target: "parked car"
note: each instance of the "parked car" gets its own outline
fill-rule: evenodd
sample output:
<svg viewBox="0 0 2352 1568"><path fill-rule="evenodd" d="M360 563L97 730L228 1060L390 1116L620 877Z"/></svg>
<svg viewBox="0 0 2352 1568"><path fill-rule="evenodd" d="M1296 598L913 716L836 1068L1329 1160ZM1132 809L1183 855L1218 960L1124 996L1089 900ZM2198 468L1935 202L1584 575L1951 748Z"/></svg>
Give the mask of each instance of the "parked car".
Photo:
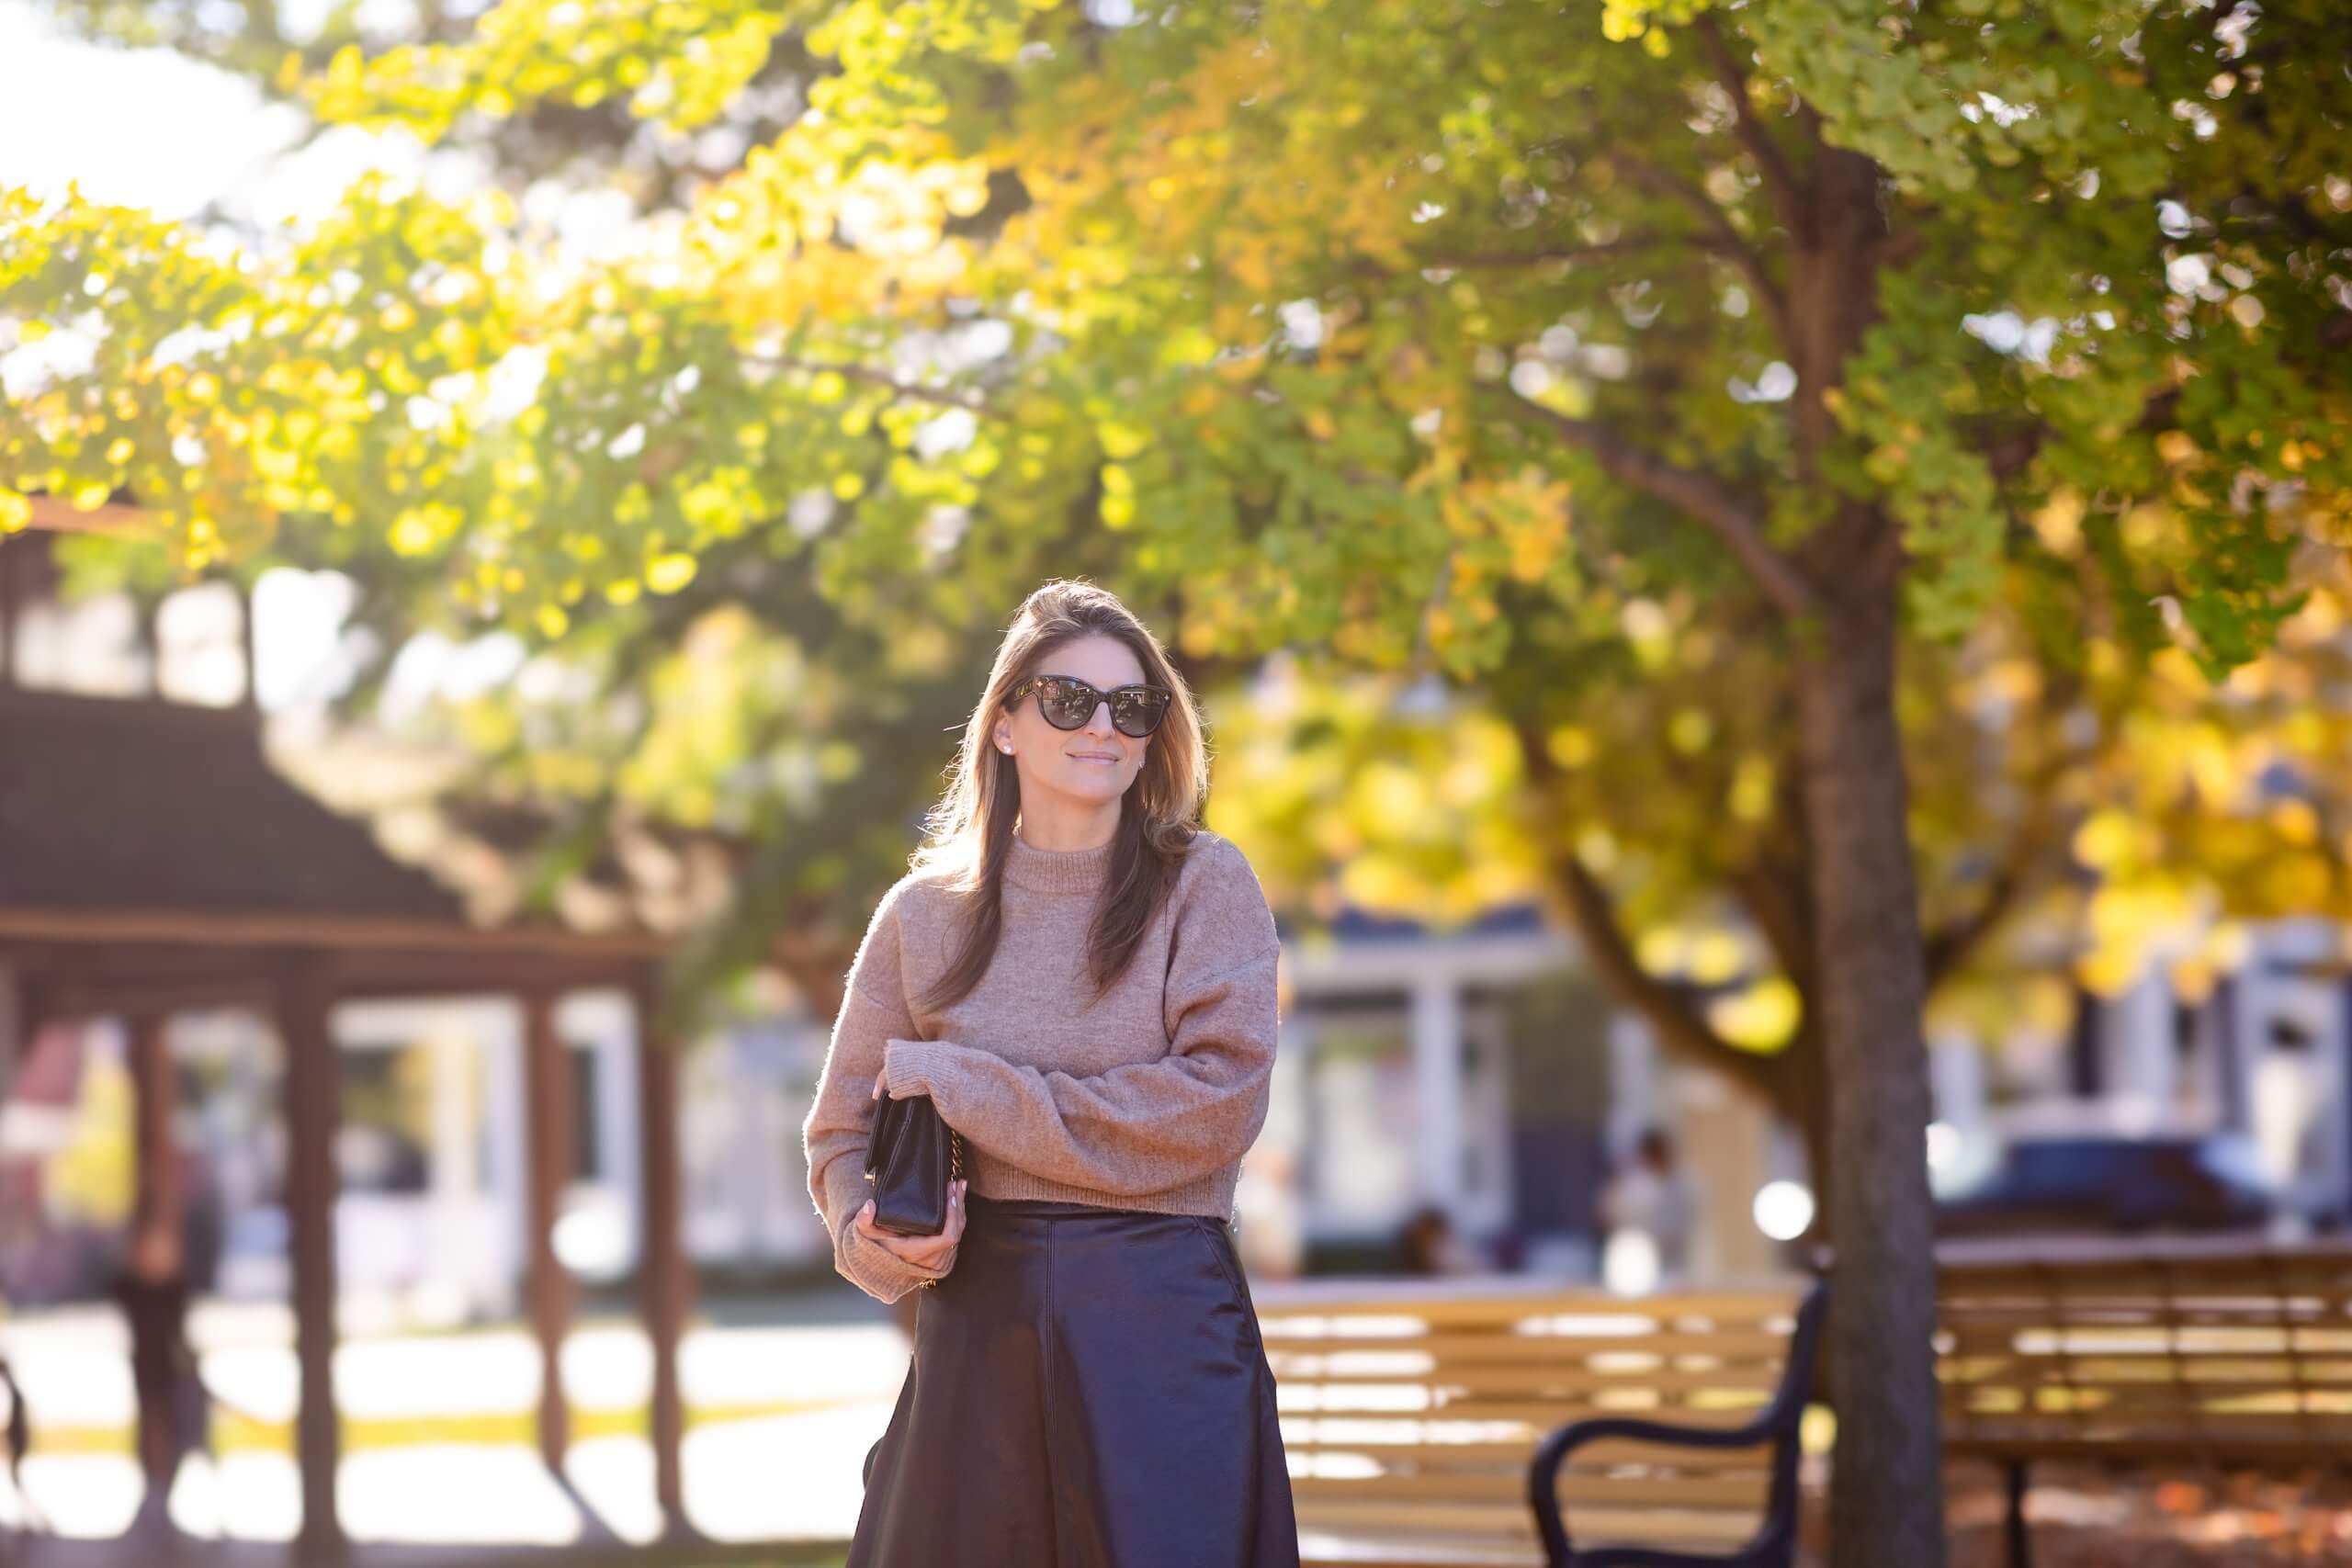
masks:
<svg viewBox="0 0 2352 1568"><path fill-rule="evenodd" d="M2127 1235L2168 1232L2259 1231L2271 1218L2277 1197L2259 1169L2253 1149L2243 1136L2230 1134L2128 1135L2094 1134L2015 1137L1976 1179L1942 1196L1937 1209L1937 1232L1949 1237L2030 1234Z"/></svg>

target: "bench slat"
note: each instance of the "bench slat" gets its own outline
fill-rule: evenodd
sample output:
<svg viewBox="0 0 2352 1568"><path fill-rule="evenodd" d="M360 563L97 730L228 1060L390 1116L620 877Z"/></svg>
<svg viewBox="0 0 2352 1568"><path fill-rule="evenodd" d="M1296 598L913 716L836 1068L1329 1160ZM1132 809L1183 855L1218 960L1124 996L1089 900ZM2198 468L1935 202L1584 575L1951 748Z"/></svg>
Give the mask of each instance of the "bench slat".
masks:
<svg viewBox="0 0 2352 1568"><path fill-rule="evenodd" d="M1500 1468L1523 1477L1536 1440L1534 1436L1505 1442L1438 1443L1402 1438L1389 1441L1349 1437L1294 1437L1284 1430L1284 1448L1293 1457L1318 1461L1335 1457L1389 1465L1407 1461L1423 1470L1442 1468L1472 1471ZM1691 1472L1747 1471L1762 1465L1767 1448L1727 1450L1656 1444L1625 1439L1610 1439L1586 1444L1570 1456L1572 1470L1633 1465L1669 1467Z"/></svg>
<svg viewBox="0 0 2352 1568"><path fill-rule="evenodd" d="M1572 1472L1563 1475L1558 1493L1565 1502L1721 1507L1759 1517L1769 1486L1769 1477L1761 1473L1732 1479L1655 1474L1599 1475ZM1407 1472L1344 1479L1319 1475L1295 1475L1291 1478L1294 1498L1335 1499L1376 1495L1385 1500L1486 1500L1524 1510L1525 1480L1522 1474L1426 1474Z"/></svg>
<svg viewBox="0 0 2352 1568"><path fill-rule="evenodd" d="M1772 1391L1780 1378L1776 1368L1741 1366L1702 1370L1584 1370L1563 1367L1465 1371L1447 1366L1429 1371L1371 1371L1321 1369L1305 1370L1274 1366L1277 1382L1288 1375L1295 1382L1308 1381L1333 1387L1388 1385L1427 1387L1446 1391L1450 1395L1503 1394L1521 1399L1544 1398L1552 1392L1628 1390L1648 1392L1709 1390Z"/></svg>
<svg viewBox="0 0 2352 1568"><path fill-rule="evenodd" d="M1595 1356L1633 1354L1700 1355L1728 1360L1754 1359L1776 1362L1786 1350L1786 1331L1736 1330L1607 1335L1499 1332L1363 1336L1279 1333L1270 1321L1263 1338L1269 1355L1421 1352L1452 1362L1583 1360Z"/></svg>
<svg viewBox="0 0 2352 1568"><path fill-rule="evenodd" d="M1543 1568L1542 1553L1530 1544L1423 1538L1408 1532L1394 1532L1378 1537L1303 1528L1299 1535L1302 1562L1318 1568Z"/></svg>
<svg viewBox="0 0 2352 1568"><path fill-rule="evenodd" d="M1302 1500L1297 1510L1301 1525L1337 1532L1409 1531L1430 1537L1481 1537L1498 1542L1535 1540L1532 1517L1523 1502L1506 1506L1438 1502L1385 1503L1369 1497L1362 1501ZM1751 1538L1757 1528L1755 1517L1689 1508L1599 1508L1587 1506L1572 1509L1568 1519L1578 1542L1596 1544L1613 1540L1639 1540L1646 1544L1733 1544Z"/></svg>

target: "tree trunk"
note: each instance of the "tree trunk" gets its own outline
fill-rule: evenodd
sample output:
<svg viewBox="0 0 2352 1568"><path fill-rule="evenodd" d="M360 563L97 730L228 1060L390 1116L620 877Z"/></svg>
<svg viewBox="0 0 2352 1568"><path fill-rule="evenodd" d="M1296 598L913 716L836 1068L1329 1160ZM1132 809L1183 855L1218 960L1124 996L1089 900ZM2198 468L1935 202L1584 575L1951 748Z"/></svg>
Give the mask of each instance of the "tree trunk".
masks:
<svg viewBox="0 0 2352 1568"><path fill-rule="evenodd" d="M1839 1416L1831 1493L1832 1562L1838 1568L1941 1568L1945 1556L1938 1394L1931 1344L1936 1284L1925 1141L1930 1102L1923 1028L1924 961L1906 818L1906 784L1894 705L1900 575L1891 525L1884 518L1847 517L1874 545L1825 616L1798 671L1800 719L1820 960L1818 989L1833 1154L1826 1201L1837 1248L1827 1359Z"/></svg>

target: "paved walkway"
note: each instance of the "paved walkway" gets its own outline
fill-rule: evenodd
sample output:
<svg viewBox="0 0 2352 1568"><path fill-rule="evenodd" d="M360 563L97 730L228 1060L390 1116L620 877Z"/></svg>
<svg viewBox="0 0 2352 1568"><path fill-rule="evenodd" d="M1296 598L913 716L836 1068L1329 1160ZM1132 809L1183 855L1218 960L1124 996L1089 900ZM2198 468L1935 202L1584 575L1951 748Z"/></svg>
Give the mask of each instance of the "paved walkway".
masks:
<svg viewBox="0 0 2352 1568"><path fill-rule="evenodd" d="M2032 1529L2035 1568L2270 1568L2276 1564L2352 1565L2352 1477L2318 1474L2286 1479L2215 1473L2182 1474L2147 1471L2113 1472L2053 1464L2035 1467L2027 1516ZM2007 1568L2002 1529L2006 1508L1998 1477L1988 1466L1954 1464L1950 1487L1954 1547L1951 1568Z"/></svg>
<svg viewBox="0 0 2352 1568"><path fill-rule="evenodd" d="M649 1542L658 1528L650 1448L641 1436L650 1369L642 1337L630 1327L590 1325L573 1334L561 1368L579 1437L568 1453L563 1485L544 1470L531 1444L540 1366L529 1337L514 1328L353 1341L338 1350L337 1377L347 1441L338 1488L344 1529L356 1541L423 1546L468 1542L522 1548ZM681 1377L691 1421L683 1453L689 1523L709 1540L845 1540L855 1526L865 1453L885 1427L908 1361L905 1337L877 1316L863 1323L700 1327L681 1344ZM119 1331L96 1317L7 1325L8 1348L36 1423L37 1450L26 1465L23 1498L0 1479L0 1536L36 1517L67 1541L109 1542L128 1526L141 1489L129 1444L132 1403ZM272 1546L292 1540L300 1522L300 1480L289 1449L295 1372L287 1346L231 1337L206 1342L205 1372L223 1401L243 1414L215 1426L228 1451L186 1464L171 1502L174 1519L193 1537Z"/></svg>
<svg viewBox="0 0 2352 1568"><path fill-rule="evenodd" d="M352 1438L340 1480L343 1521L356 1545L347 1568L466 1568L529 1562L591 1568L628 1559L689 1563L830 1562L855 1525L864 1454L886 1424L907 1363L905 1338L875 1313L846 1322L707 1325L682 1344L681 1371L692 1422L684 1452L689 1520L702 1540L683 1553L656 1544L651 1453L639 1431L650 1373L642 1338L628 1325L593 1323L575 1332L561 1370L580 1429L561 1485L540 1466L528 1437L540 1374L535 1348L518 1328L354 1339L338 1352L338 1379ZM2352 1564L2352 1476L2314 1475L2296 1482L2211 1475L2111 1474L2039 1467L2030 1506L2038 1568L2267 1568L2274 1563ZM12 1568L120 1568L139 1481L127 1448L131 1398L119 1332L106 1314L9 1322L3 1332L38 1422L55 1438L28 1463L27 1493L58 1537L18 1537L26 1503L0 1479L0 1561ZM227 1316L206 1325L205 1369L223 1396L252 1416L220 1464L191 1461L173 1498L175 1518L196 1539L171 1568L309 1568L289 1547L299 1520L299 1480L288 1448L295 1382L290 1350L266 1316ZM2002 1568L2002 1494L1990 1467L1955 1464L1950 1480L1954 1568ZM1817 1563L1825 1527L1815 1497L1805 1542Z"/></svg>
<svg viewBox="0 0 2352 1568"><path fill-rule="evenodd" d="M137 1549L139 1568L717 1568L735 1562L769 1568L805 1564L811 1568L840 1568L841 1551L835 1544L732 1545L688 1541L654 1547L592 1549L459 1548L375 1544L356 1546L331 1565L305 1556L299 1549L284 1544L190 1541L161 1552L116 1540L14 1540L0 1533L0 1560L14 1568L125 1568L127 1552Z"/></svg>

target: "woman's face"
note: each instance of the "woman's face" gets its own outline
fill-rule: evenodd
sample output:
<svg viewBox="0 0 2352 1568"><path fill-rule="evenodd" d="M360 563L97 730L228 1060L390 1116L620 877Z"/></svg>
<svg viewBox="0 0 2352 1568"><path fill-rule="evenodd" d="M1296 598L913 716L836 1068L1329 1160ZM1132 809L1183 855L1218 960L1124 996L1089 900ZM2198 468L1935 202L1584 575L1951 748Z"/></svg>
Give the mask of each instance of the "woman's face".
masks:
<svg viewBox="0 0 2352 1568"><path fill-rule="evenodd" d="M1130 738L1112 725L1108 702L1097 702L1087 722L1072 731L1057 729L1043 716L1035 691L1023 694L1010 714L999 714L991 743L1013 756L1025 801L1040 790L1090 805L1118 801L1135 781L1147 754L1151 738ZM1146 681L1145 671L1130 647L1117 638L1093 633L1061 645L1045 656L1035 674L1075 677L1104 692Z"/></svg>

